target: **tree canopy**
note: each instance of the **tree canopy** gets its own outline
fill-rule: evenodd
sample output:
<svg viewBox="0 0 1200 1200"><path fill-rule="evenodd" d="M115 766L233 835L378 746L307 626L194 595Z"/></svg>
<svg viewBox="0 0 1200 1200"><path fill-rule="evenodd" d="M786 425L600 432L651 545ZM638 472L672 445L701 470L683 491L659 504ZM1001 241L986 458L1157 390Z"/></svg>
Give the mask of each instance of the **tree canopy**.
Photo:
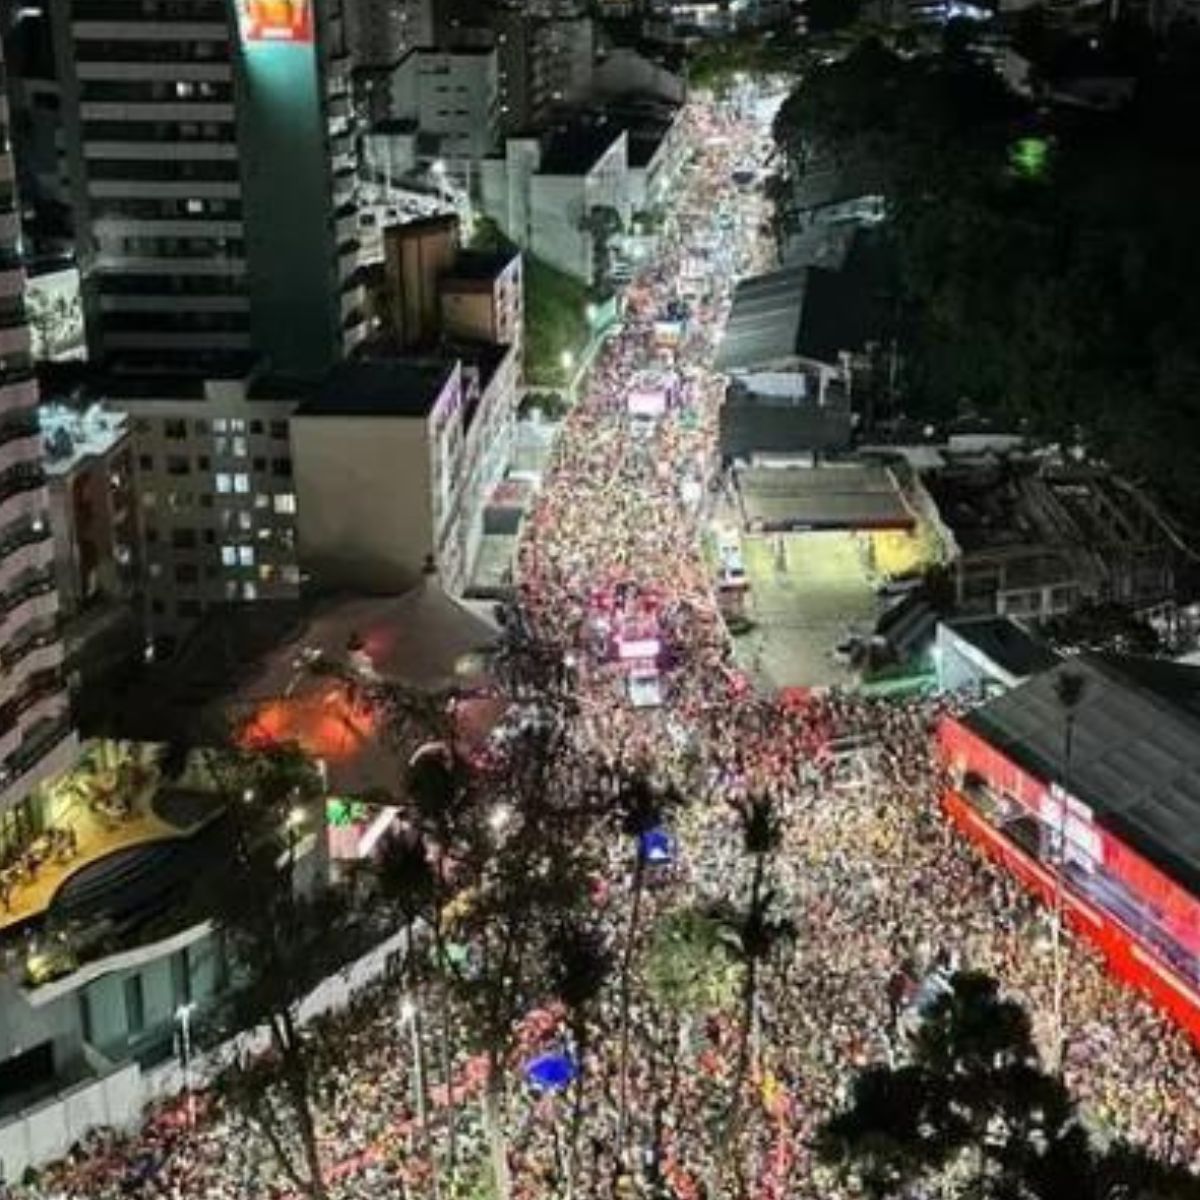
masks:
<svg viewBox="0 0 1200 1200"><path fill-rule="evenodd" d="M886 232L895 245L900 302L895 330L904 351L906 404L918 415L946 416L968 407L1010 419L1048 437L1076 440L1135 478L1147 480L1185 516L1200 506L1190 485L1192 446L1200 432L1200 302L1187 277L1200 252L1200 51L1195 38L1177 37L1157 57L1133 56L1143 69L1133 102L1116 113L1039 107L1011 93L958 30L934 54L903 58L876 40L864 39L843 60L813 69L780 110L774 133L796 179L831 162L868 170L881 180L887 203Z"/></svg>

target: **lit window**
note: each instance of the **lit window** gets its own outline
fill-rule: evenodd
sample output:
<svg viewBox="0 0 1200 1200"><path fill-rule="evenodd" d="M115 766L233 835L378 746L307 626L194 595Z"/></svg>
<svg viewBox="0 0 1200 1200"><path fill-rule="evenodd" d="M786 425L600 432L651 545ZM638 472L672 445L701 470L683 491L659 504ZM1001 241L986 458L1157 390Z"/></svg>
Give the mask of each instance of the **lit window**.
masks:
<svg viewBox="0 0 1200 1200"><path fill-rule="evenodd" d="M254 565L255 557L255 552L253 547L249 546L243 546L238 548L238 557L239 565L245 567L249 567Z"/></svg>
<svg viewBox="0 0 1200 1200"><path fill-rule="evenodd" d="M151 508L155 506L157 497L155 492L147 490L142 493L143 503L144 507Z"/></svg>
<svg viewBox="0 0 1200 1200"><path fill-rule="evenodd" d="M247 453L247 446L245 437L234 437L232 440L232 452L235 457L246 457Z"/></svg>
<svg viewBox="0 0 1200 1200"><path fill-rule="evenodd" d="M250 490L250 479L248 474L244 473L238 473L233 476L234 491L239 494L248 494Z"/></svg>
<svg viewBox="0 0 1200 1200"><path fill-rule="evenodd" d="M293 585L298 585L300 582L300 570L298 566L290 563L282 568L282 574L284 582Z"/></svg>
<svg viewBox="0 0 1200 1200"><path fill-rule="evenodd" d="M238 511L237 518L237 523L240 530L246 532L250 531L253 527L253 521L252 514L248 511Z"/></svg>
<svg viewBox="0 0 1200 1200"><path fill-rule="evenodd" d="M274 496L274 511L278 514L284 515L288 515L296 513L296 498L294 494L290 493L279 493Z"/></svg>
<svg viewBox="0 0 1200 1200"><path fill-rule="evenodd" d="M191 198L186 200L185 205L185 211L190 215L196 215L204 212L204 201L200 199Z"/></svg>
<svg viewBox="0 0 1200 1200"><path fill-rule="evenodd" d="M231 419L229 424L231 432L237 434L244 434L246 431L246 421L243 419Z"/></svg>
<svg viewBox="0 0 1200 1200"><path fill-rule="evenodd" d="M219 433L225 432L228 424L226 420L227 419L219 418L213 420L212 427L214 432Z"/></svg>
<svg viewBox="0 0 1200 1200"><path fill-rule="evenodd" d="M255 496L254 507L260 509L265 509L270 507L271 501L271 495L258 492Z"/></svg>
<svg viewBox="0 0 1200 1200"><path fill-rule="evenodd" d="M243 586L243 598L248 601L252 601L257 599L258 593L257 585L252 582L246 582Z"/></svg>
<svg viewBox="0 0 1200 1200"><path fill-rule="evenodd" d="M260 581L268 583L273 580L276 573L276 568L273 564L265 563L259 566L258 572Z"/></svg>
<svg viewBox="0 0 1200 1200"><path fill-rule="evenodd" d="M232 567L237 565L238 557L238 548L233 545L226 544L221 547L221 559L224 566Z"/></svg>
<svg viewBox="0 0 1200 1200"><path fill-rule="evenodd" d="M229 494L232 490L232 477L226 473L216 473L216 490L218 494Z"/></svg>

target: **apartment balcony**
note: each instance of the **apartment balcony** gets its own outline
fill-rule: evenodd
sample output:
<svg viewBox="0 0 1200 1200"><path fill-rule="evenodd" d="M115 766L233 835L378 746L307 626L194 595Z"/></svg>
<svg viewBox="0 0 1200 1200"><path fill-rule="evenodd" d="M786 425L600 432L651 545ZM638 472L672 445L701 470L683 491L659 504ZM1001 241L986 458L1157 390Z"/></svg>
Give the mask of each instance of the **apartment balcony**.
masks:
<svg viewBox="0 0 1200 1200"><path fill-rule="evenodd" d="M23 295L26 279L25 271L18 266L0 270L0 297Z"/></svg>
<svg viewBox="0 0 1200 1200"><path fill-rule="evenodd" d="M17 631L34 621L44 625L58 614L58 592L54 585L54 575L52 571L46 571L40 575L36 575L0 597L0 646L5 646L14 639L19 640Z"/></svg>
<svg viewBox="0 0 1200 1200"><path fill-rule="evenodd" d="M0 709L24 691L30 678L44 671L56 671L62 667L65 657L65 649L56 631L34 637L0 657Z"/></svg>
<svg viewBox="0 0 1200 1200"><path fill-rule="evenodd" d="M6 376L0 375L0 417L17 412L34 412L39 402L39 391L37 381L31 369L19 372L11 372Z"/></svg>
<svg viewBox="0 0 1200 1200"><path fill-rule="evenodd" d="M47 574L54 561L54 544L47 523L40 532L31 534L36 540L15 541L11 550L7 550L0 544L0 597L12 591L18 580L31 574ZM4 649L0 646L0 665L4 658Z"/></svg>
<svg viewBox="0 0 1200 1200"><path fill-rule="evenodd" d="M42 454L42 446L40 434L18 437L0 444L0 475L21 463L36 465L40 463Z"/></svg>
<svg viewBox="0 0 1200 1200"><path fill-rule="evenodd" d="M22 322L8 327L0 328L0 359L6 359L11 356L28 356L31 351L31 335L28 326Z"/></svg>
<svg viewBox="0 0 1200 1200"><path fill-rule="evenodd" d="M20 226L20 218L18 213L11 212L0 212L0 246L7 245L13 245L19 240L21 231Z"/></svg>

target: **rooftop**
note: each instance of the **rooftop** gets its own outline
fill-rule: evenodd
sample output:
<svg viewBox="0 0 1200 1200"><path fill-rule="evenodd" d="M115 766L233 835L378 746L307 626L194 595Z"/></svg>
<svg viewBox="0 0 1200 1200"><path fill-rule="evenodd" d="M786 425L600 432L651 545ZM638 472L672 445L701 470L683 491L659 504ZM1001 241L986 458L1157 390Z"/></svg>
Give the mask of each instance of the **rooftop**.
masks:
<svg viewBox="0 0 1200 1200"><path fill-rule="evenodd" d="M387 597L338 596L228 606L212 611L170 663L151 670L141 686L118 708L113 718L122 734L147 734L172 741L195 733L198 723L232 721L250 741L294 740L325 762L333 794L358 795L375 788L394 789L401 772L389 738L378 736L381 714L362 702L346 678L353 676L434 692L458 678L465 657L490 645L497 635L493 625L448 595L432 575L403 595Z"/></svg>
<svg viewBox="0 0 1200 1200"><path fill-rule="evenodd" d="M985 616L974 618L959 618L946 622L947 627L959 638L973 646L990 661L1012 676L1023 679L1050 669L1060 662L1060 658L1051 648L1028 632L1024 627L1009 617Z"/></svg>
<svg viewBox="0 0 1200 1200"><path fill-rule="evenodd" d="M445 389L457 365L455 361L440 360L435 362L379 358L351 360L338 365L326 378L313 398L301 404L296 413L299 417L384 417L423 418L429 415Z"/></svg>
<svg viewBox="0 0 1200 1200"><path fill-rule="evenodd" d="M44 445L43 465L49 476L69 474L78 464L88 458L105 455L125 437L129 430L128 417L122 413L108 410L95 403L82 410L49 401L38 408L38 418Z"/></svg>
<svg viewBox="0 0 1200 1200"><path fill-rule="evenodd" d="M1200 669L1160 660L1100 654L1083 654L1027 681L961 718L964 725L1044 782L1059 782L1092 808L1098 822L1188 890L1200 896ZM1060 677L1069 672L1082 677L1085 691L1075 711L1071 765L1067 771L1062 709L1055 689Z"/></svg>
<svg viewBox="0 0 1200 1200"><path fill-rule="evenodd" d="M577 122L554 131L545 143L539 174L574 176L587 174L625 131L621 126L605 120L594 122Z"/></svg>
<svg viewBox="0 0 1200 1200"><path fill-rule="evenodd" d="M517 247L511 249L488 251L464 250L459 252L452 267L439 281L439 289L444 290L454 290L456 284L463 282L491 282L508 269L521 252Z"/></svg>
<svg viewBox="0 0 1200 1200"><path fill-rule="evenodd" d="M737 478L744 517L749 524L770 531L794 530L911 528L914 524L913 516L905 506L890 472L882 466L857 464L849 465L826 465L816 468L754 468L738 470Z"/></svg>

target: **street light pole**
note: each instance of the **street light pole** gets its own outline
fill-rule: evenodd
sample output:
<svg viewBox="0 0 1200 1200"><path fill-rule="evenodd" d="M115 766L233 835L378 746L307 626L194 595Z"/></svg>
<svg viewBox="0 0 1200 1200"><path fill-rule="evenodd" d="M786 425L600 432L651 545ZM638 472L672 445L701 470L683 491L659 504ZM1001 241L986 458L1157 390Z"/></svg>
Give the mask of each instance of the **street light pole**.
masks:
<svg viewBox="0 0 1200 1200"><path fill-rule="evenodd" d="M413 1083L418 1122L425 1151L429 1155L433 1195L436 1199L440 1194L440 1178L434 1158L435 1153L430 1135L426 1091L423 1048L420 1024L420 1007L410 995L401 997L399 1012L401 1024L407 1027L410 1036L413 1067ZM447 1080L447 1090L453 1085Z"/></svg>
<svg viewBox="0 0 1200 1200"><path fill-rule="evenodd" d="M189 1128L195 1126L195 1105L191 1077L192 1044L191 1039L191 1016L195 1006L194 1001L180 1005L177 1009L175 1015L180 1027L180 1056L184 1094Z"/></svg>

